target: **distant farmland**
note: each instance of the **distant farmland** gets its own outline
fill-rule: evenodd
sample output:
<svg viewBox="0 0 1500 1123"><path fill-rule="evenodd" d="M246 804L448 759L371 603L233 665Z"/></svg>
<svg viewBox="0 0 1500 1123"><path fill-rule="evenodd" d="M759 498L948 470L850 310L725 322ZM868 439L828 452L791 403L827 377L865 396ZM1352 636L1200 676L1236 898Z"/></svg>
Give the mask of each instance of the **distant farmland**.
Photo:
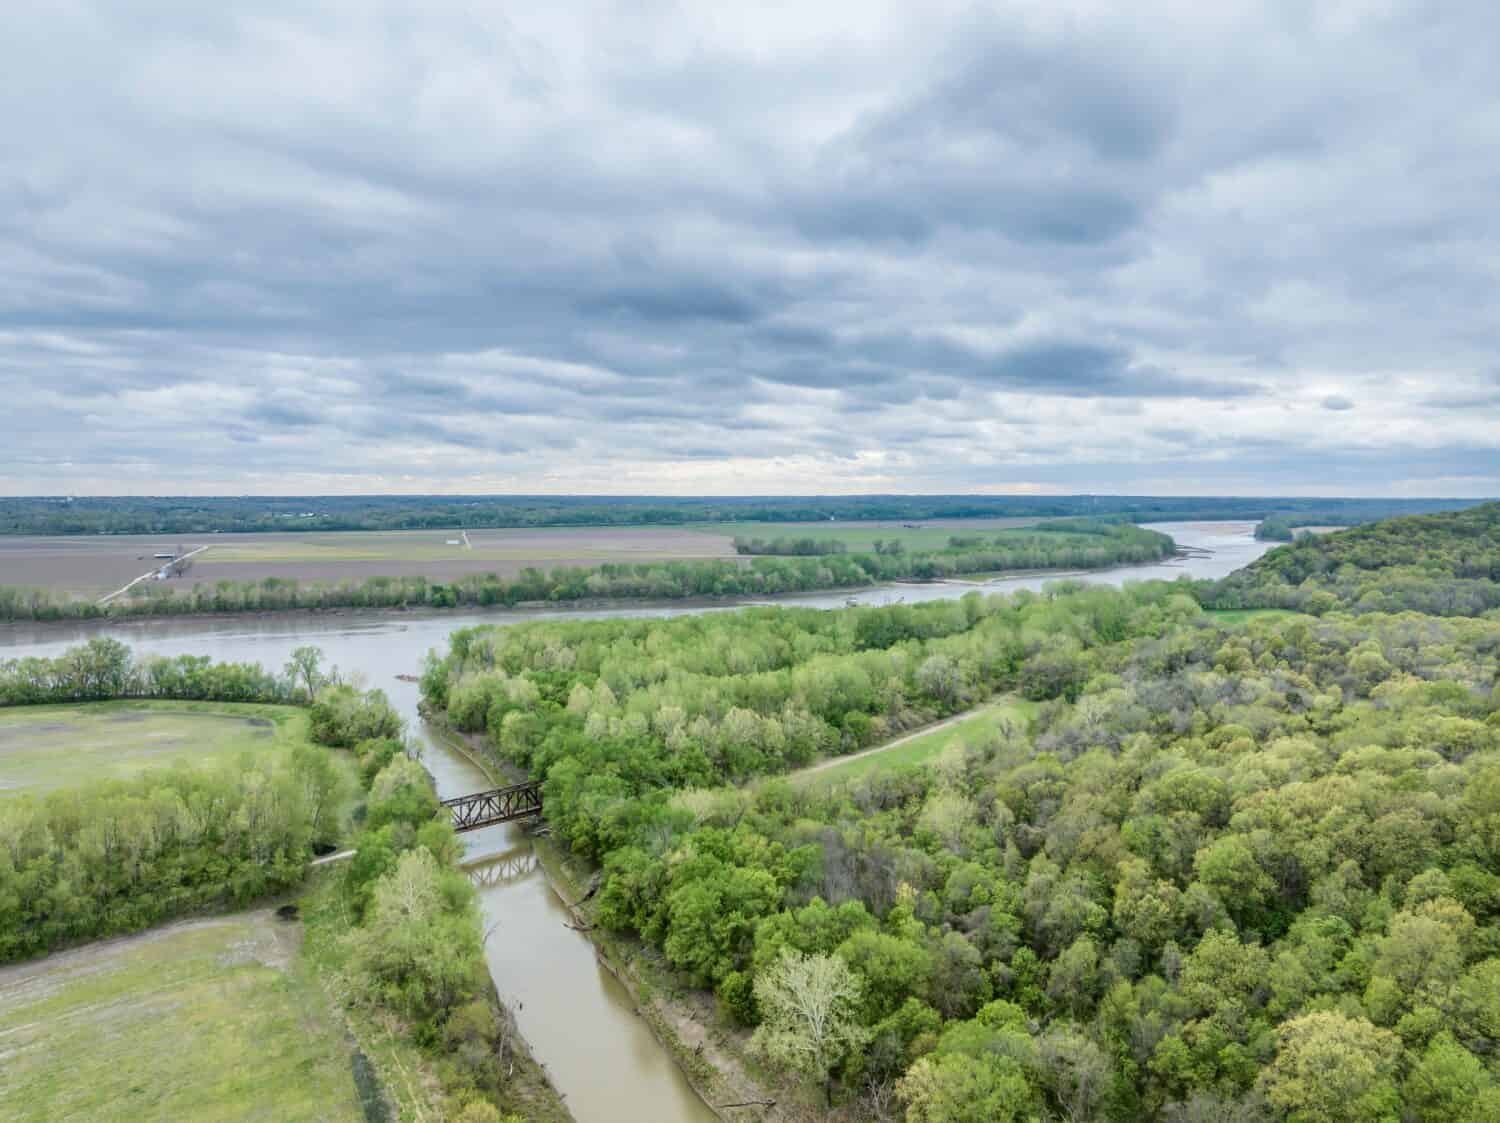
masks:
<svg viewBox="0 0 1500 1123"><path fill-rule="evenodd" d="M602 564L733 557L732 534L715 529L615 527L467 531L443 531L288 533L213 535L180 542L172 537L102 536L0 538L0 584L42 587L80 597L100 597L161 564L153 554L208 545L184 577L171 580L174 587L229 581L256 581L271 577L321 583L381 576L421 576L441 582L468 574L489 573L510 576L532 566L548 570L560 566L595 567Z"/></svg>
<svg viewBox="0 0 1500 1123"><path fill-rule="evenodd" d="M583 567L690 559L736 558L733 537L809 537L844 541L851 552L870 551L874 540L900 538L908 552L943 548L952 534L979 534L1033 524L1037 519L933 519L910 525L900 522L722 523L685 527L572 527L521 529L216 534L181 540L172 536L128 536L0 537L0 584L45 588L77 598L99 598L162 564L155 554L207 546L184 577L171 579L173 587L291 577L303 583L418 576L442 583L469 574L515 575L527 568Z"/></svg>

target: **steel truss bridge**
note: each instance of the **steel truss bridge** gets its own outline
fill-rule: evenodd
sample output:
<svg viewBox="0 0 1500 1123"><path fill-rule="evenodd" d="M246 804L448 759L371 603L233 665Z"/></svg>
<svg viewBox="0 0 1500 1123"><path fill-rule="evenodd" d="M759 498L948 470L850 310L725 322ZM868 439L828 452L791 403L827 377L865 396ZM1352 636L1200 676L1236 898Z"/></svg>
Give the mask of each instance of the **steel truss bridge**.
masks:
<svg viewBox="0 0 1500 1123"><path fill-rule="evenodd" d="M443 801L442 806L450 812L455 830L460 833L492 825L540 815L543 810L541 782L536 780L476 793Z"/></svg>

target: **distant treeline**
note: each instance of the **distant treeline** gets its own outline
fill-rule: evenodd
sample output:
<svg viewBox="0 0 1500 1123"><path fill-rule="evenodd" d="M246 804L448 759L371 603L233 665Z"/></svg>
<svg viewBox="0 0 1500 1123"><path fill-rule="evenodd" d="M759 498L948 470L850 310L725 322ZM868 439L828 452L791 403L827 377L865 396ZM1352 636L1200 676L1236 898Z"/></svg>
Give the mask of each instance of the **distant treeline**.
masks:
<svg viewBox="0 0 1500 1123"><path fill-rule="evenodd" d="M1274 515L1262 520L1256 527L1254 535L1257 539L1269 541L1291 542L1308 527L1347 527L1361 524L1392 516L1388 514L1376 515L1368 517L1356 517L1348 513L1320 512L1308 512L1297 516ZM1409 514L1415 512L1397 512Z"/></svg>
<svg viewBox="0 0 1500 1123"><path fill-rule="evenodd" d="M842 540L810 537L778 537L769 540L736 536L732 542L737 554L744 556L817 556L848 553L848 544Z"/></svg>
<svg viewBox="0 0 1500 1123"><path fill-rule="evenodd" d="M1490 503L1459 511L1394 519L1322 535L1300 535L1292 543L1272 549L1254 563L1215 583L1203 583L1199 597L1207 606L1223 609L1280 608L1316 614L1337 610L1361 612L1415 611L1437 616L1477 615L1500 606L1500 503Z"/></svg>
<svg viewBox="0 0 1500 1123"><path fill-rule="evenodd" d="M1112 524L1097 532L1074 534L1026 534L1004 545L909 554L898 551L801 557L756 557L745 563L729 560L692 560L583 568L559 567L547 573L531 567L510 578L478 573L440 584L421 577L376 577L358 581L303 584L293 579L269 578L254 582L221 582L179 590L162 583L144 583L107 605L59 599L43 589L0 586L0 620L50 620L127 616L359 608L510 606L532 602L574 602L591 599L666 599L761 596L855 587L900 580L937 580L967 574L1012 570L1085 569L1155 561L1172 555L1176 545L1169 536L1127 524Z"/></svg>
<svg viewBox="0 0 1500 1123"><path fill-rule="evenodd" d="M1275 515L1288 515L1305 524L1344 524L1459 507L1473 501L1436 499L1376 499L1098 496L866 496L830 497L642 497L556 496L48 497L0 498L0 534L193 534L241 532L523 527L591 525L675 525L703 522L750 521L902 520L1015 517L1121 516L1133 522L1224 519L1259 520Z"/></svg>
<svg viewBox="0 0 1500 1123"><path fill-rule="evenodd" d="M1127 518L1118 515L1098 518L1057 519L1041 522L1031 527L1002 530L998 532L949 535L946 546L947 551L975 550L988 547L1041 549L1049 552L1055 543L1035 537L1040 533L1129 538ZM743 556L820 556L849 553L849 543L842 538L804 536L779 536L768 540L758 537L737 536L732 540L736 552ZM903 554L907 547L899 536L888 539L873 539L871 546L875 554ZM1133 541L1148 541L1136 537Z"/></svg>
<svg viewBox="0 0 1500 1123"><path fill-rule="evenodd" d="M1391 518L1463 509L1481 501L1474 499L1462 500L1361 500L1308 500L1294 510L1281 510L1263 518L1254 532L1257 539L1284 542L1293 541L1303 527L1349 527Z"/></svg>

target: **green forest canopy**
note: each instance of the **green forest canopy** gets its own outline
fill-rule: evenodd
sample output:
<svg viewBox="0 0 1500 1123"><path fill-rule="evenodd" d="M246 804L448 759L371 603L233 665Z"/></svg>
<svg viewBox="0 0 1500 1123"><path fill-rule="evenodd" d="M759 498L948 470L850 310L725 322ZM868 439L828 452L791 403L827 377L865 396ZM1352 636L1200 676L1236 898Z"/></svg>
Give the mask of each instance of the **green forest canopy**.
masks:
<svg viewBox="0 0 1500 1123"><path fill-rule="evenodd" d="M651 940L689 980L715 989L727 1016L754 1025L775 999L775 1024L757 1034L771 1063L833 1082L838 1099L892 1091L916 1123L1046 1118L1130 1120L1496 1120L1500 1104L1500 616L1357 613L1369 591L1355 580L1327 583L1323 616L1265 616L1226 629L1200 610L1189 581L1107 589L1061 584L1044 593L830 612L767 610L666 620L555 622L459 632L423 677L424 695L461 728L486 731L497 752L545 778L549 820L572 848L604 865L595 921ZM1009 728L930 767L873 773L830 791L792 787L773 776L819 755L842 753L980 700L1006 690L1043 703L1030 729ZM1388 558L1423 573L1428 590L1495 584L1474 559L1493 547L1492 511L1418 521L1422 543ZM837 1033L812 1051L790 1048L785 990L821 978ZM1354 573L1381 573L1378 542L1408 543L1412 527L1367 528L1304 545ZM1289 577L1305 570L1274 559L1254 572Z"/></svg>
<svg viewBox="0 0 1500 1123"><path fill-rule="evenodd" d="M1284 608L1319 614L1341 608L1369 611L1415 610L1436 615L1475 615L1500 605L1500 503L1488 503L1456 512L1392 519L1326 535L1303 535L1290 545L1274 548L1253 563L1223 579L1203 594L1205 603L1220 608Z"/></svg>

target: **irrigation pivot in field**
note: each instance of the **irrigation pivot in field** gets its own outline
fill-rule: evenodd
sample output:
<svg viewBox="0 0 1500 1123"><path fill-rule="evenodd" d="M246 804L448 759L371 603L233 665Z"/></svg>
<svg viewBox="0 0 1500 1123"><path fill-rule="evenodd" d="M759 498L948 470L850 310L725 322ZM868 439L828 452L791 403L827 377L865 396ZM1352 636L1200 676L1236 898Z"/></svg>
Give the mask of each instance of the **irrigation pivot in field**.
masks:
<svg viewBox="0 0 1500 1123"><path fill-rule="evenodd" d="M451 812L455 831L461 832L532 816L539 816L542 812L541 781L538 780L463 796L443 801L442 806Z"/></svg>

